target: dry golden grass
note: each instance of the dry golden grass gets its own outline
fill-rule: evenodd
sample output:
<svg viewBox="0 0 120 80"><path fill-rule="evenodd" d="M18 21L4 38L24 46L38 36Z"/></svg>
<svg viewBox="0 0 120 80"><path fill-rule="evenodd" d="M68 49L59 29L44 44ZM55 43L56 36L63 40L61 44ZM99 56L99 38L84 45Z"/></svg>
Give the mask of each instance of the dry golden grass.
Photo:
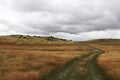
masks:
<svg viewBox="0 0 120 80"><path fill-rule="evenodd" d="M29 45L21 44L23 45L11 44L0 44L0 80L37 80L41 78L42 76L46 76L49 75L52 71L60 67L66 63L67 62L73 59L82 55L83 54L88 52L86 47L80 46L78 44L74 43L68 44L57 44L53 45L49 44L43 45Z"/></svg>
<svg viewBox="0 0 120 80"><path fill-rule="evenodd" d="M19 45L13 44L12 46L8 44L0 44L0 50L6 50L4 49L11 50L28 50L37 51L35 50L39 51L37 50L44 51L81 51L85 50L83 51L87 50L85 51L89 50L87 48L83 46L79 46L79 44L73 43L75 44L71 43L73 44L58 44L52 45L54 44L50 45L52 44L40 45Z"/></svg>
<svg viewBox="0 0 120 80"><path fill-rule="evenodd" d="M112 80L120 80L120 40L104 40L100 41L102 40L99 40L95 41L91 41L89 42L88 40L87 44L92 45L90 46L96 47L100 49L105 51L105 53L100 55L98 59L97 60L98 63L101 67L106 73L110 78Z"/></svg>
<svg viewBox="0 0 120 80"><path fill-rule="evenodd" d="M73 41L69 41L64 39L60 39L50 36L52 37L46 37L34 36L20 35L16 35L12 36L0 36L0 44L16 44L20 45L23 44L21 45L25 44L29 45L27 44L31 45L35 44L33 45L37 45L44 44L42 45L47 44L68 44L75 43Z"/></svg>
<svg viewBox="0 0 120 80"><path fill-rule="evenodd" d="M88 44L94 47L98 48L105 51L119 51L120 49L120 45L110 44L111 45L107 44L103 45L105 44L99 44L95 43L97 44Z"/></svg>
<svg viewBox="0 0 120 80"><path fill-rule="evenodd" d="M31 71L29 72L13 72L5 78L3 79L6 80L38 80L39 78L39 73L36 71Z"/></svg>
<svg viewBox="0 0 120 80"><path fill-rule="evenodd" d="M103 54L97 59L99 60L97 60L100 65L108 75L112 80L120 80L120 52L112 52L111 50L111 52Z"/></svg>

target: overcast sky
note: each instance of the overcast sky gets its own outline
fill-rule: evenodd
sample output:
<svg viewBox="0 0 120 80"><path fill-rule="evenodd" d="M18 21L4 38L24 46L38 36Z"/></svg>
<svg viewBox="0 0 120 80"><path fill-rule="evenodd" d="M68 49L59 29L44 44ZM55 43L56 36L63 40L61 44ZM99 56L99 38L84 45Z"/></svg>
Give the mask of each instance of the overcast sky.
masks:
<svg viewBox="0 0 120 80"><path fill-rule="evenodd" d="M76 40L84 40L102 38L120 38L120 0L0 0L0 35L19 34L39 35L44 35L42 36L51 35L62 38Z"/></svg>

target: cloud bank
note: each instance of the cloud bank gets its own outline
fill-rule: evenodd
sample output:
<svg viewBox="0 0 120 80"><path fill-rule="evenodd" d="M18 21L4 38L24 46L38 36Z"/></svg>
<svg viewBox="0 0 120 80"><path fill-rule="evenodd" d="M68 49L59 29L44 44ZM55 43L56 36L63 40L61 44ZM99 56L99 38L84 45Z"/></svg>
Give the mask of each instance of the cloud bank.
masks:
<svg viewBox="0 0 120 80"><path fill-rule="evenodd" d="M75 40L84 40L100 38L120 38L119 33L120 35L120 8L119 10L120 5L120 1L118 0L0 0L0 34L22 34L41 35L52 35L58 37Z"/></svg>

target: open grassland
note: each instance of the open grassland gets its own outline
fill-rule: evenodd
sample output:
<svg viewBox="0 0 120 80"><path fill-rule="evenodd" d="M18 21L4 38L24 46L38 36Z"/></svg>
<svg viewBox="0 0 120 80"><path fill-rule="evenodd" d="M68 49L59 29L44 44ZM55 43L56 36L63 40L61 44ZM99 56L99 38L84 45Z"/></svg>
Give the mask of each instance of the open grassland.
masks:
<svg viewBox="0 0 120 80"><path fill-rule="evenodd" d="M112 52L111 50L108 54L106 51L106 53L101 55L98 59L99 60L97 60L100 65L108 75L109 76L111 80L120 80L120 51Z"/></svg>
<svg viewBox="0 0 120 80"><path fill-rule="evenodd" d="M88 50L87 48L79 45L78 44L71 41L64 40L62 39L58 39L57 41L57 38L49 37L51 38L50 41L47 37L43 38L44 37L40 38L41 37L37 38L28 36L30 38L26 38L26 36L22 36L22 38L19 36L3 36L1 37L0 38L0 80L39 80L41 77L49 75L51 72L61 67L68 62L76 58L81 56L82 55L87 54Z"/></svg>
<svg viewBox="0 0 120 80"><path fill-rule="evenodd" d="M98 63L101 67L106 73L110 78L112 80L120 80L120 40L116 40L108 39L109 40L105 39L101 39L103 40L98 40L90 41L86 42L86 44L90 44L89 45L100 49L105 51L105 53L100 55L98 59L97 60Z"/></svg>

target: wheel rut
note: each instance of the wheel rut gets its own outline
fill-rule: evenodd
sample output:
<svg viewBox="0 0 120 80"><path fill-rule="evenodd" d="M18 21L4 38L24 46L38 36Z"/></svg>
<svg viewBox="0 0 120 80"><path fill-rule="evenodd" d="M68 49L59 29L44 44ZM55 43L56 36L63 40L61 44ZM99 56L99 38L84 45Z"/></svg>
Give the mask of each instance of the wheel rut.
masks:
<svg viewBox="0 0 120 80"><path fill-rule="evenodd" d="M100 68L97 63L96 60L99 55L103 53L103 51L99 49L86 45L82 43L80 43L80 45L88 47L91 51L87 54L85 55L83 55L79 57L72 60L64 65L64 66L57 70L51 73L49 76L41 78L40 80L109 80L108 78Z"/></svg>

